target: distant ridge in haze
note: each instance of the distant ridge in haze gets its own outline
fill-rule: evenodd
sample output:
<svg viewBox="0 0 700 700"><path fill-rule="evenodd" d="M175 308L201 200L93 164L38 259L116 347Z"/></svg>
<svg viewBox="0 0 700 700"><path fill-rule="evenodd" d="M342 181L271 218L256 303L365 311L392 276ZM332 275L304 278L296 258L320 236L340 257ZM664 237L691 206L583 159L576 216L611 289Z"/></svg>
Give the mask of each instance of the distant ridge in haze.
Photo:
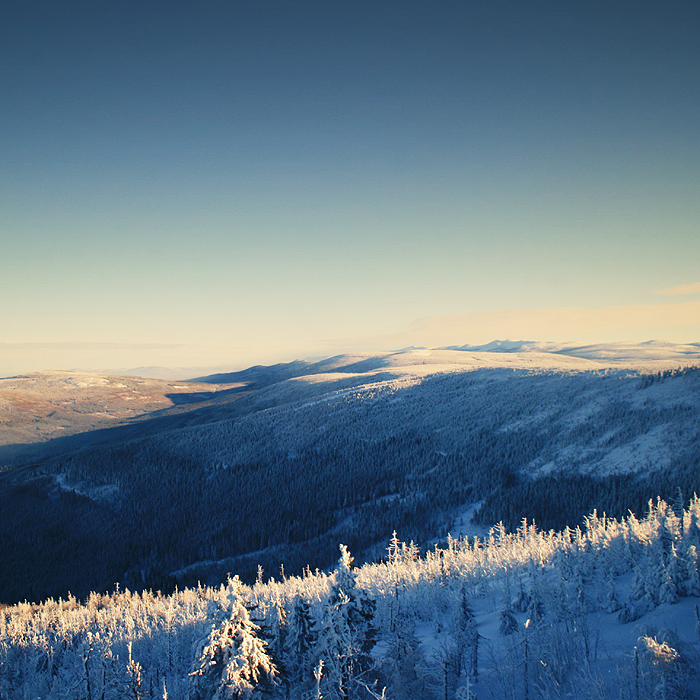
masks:
<svg viewBox="0 0 700 700"><path fill-rule="evenodd" d="M192 381L191 378L197 375L210 375L216 372L231 372L230 367L217 366L207 367L177 367L155 366L141 366L132 368L112 368L102 370L98 373L103 374L122 376L131 376L168 381Z"/></svg>
<svg viewBox="0 0 700 700"><path fill-rule="evenodd" d="M620 342L600 344L560 343L531 340L507 340L494 340L482 345L463 344L431 349L423 346L411 346L385 352L367 352L357 351L331 356L318 355L270 365L257 365L244 368L227 365L209 366L171 367L158 365L101 369L87 368L77 368L70 371L96 373L108 375L141 377L171 381L203 381L207 383L258 382L264 377L266 382L275 375L278 381L308 374L326 373L332 371L368 371L371 364L375 370L385 365L410 364L410 358L422 352L431 357L430 363L434 365L437 351L458 351L462 353L518 354L535 353L554 356L561 355L605 362L650 362L677 361L682 364L688 360L700 360L700 342L677 344L659 340L651 340L638 343ZM450 360L450 364L458 364L462 361Z"/></svg>
<svg viewBox="0 0 700 700"><path fill-rule="evenodd" d="M629 343L625 342L583 345L568 343L557 343L533 341L496 340L481 346L472 345L452 346L445 349L474 352L513 353L524 353L528 352L549 353L602 361L638 361L700 360L700 343L676 344L665 341L651 340L640 343Z"/></svg>

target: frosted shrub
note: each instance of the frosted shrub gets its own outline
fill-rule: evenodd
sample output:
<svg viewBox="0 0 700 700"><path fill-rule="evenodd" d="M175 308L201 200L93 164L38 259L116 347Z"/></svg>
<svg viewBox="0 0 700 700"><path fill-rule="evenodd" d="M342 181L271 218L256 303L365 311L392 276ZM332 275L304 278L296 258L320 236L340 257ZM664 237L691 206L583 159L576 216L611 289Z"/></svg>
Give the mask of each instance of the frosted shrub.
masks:
<svg viewBox="0 0 700 700"><path fill-rule="evenodd" d="M687 660L677 649L679 645L673 634L666 630L662 630L657 635L647 634L639 638L640 655L642 663L641 674L645 680L646 696L655 700L676 700L692 697L689 693L689 682L693 674Z"/></svg>

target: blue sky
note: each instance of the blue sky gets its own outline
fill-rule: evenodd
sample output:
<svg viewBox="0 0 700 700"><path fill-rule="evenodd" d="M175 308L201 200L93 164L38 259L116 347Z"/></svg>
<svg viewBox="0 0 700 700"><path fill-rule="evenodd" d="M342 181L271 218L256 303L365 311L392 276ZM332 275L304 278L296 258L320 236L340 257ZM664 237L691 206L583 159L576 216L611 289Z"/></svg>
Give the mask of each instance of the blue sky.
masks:
<svg viewBox="0 0 700 700"><path fill-rule="evenodd" d="M690 2L308 2L26 2L3 3L0 25L0 373L66 367L99 368L146 365L241 366L351 350L488 342L496 337L561 341L700 340L700 6Z"/></svg>

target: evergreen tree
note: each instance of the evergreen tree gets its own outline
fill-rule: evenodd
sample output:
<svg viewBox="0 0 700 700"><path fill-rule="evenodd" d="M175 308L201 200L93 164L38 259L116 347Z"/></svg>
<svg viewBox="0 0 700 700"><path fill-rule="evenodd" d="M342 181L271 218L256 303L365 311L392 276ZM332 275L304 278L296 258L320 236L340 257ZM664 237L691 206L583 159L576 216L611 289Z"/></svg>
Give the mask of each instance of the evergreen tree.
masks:
<svg viewBox="0 0 700 700"><path fill-rule="evenodd" d="M194 678L194 691L196 700L236 700L255 697L255 691L264 685L272 682L278 673L267 652L267 644L256 636L260 628L250 620L249 612L239 598L233 604L229 618L219 627L213 629L204 645L195 671L191 674Z"/></svg>
<svg viewBox="0 0 700 700"><path fill-rule="evenodd" d="M632 589L631 587L630 598L633 600L639 600L644 596L645 588L645 575L646 567L644 561L638 561L634 563Z"/></svg>
<svg viewBox="0 0 700 700"><path fill-rule="evenodd" d="M673 604L678 601L678 597L680 582L680 568L678 558L674 544L671 544L671 549L667 559L667 562L663 570L659 596L660 603Z"/></svg>
<svg viewBox="0 0 700 700"><path fill-rule="evenodd" d="M316 639L310 612L309 604L301 596L296 595L293 601L291 611L287 619L287 632L282 652L285 670L285 682L289 688L302 687L304 681L311 681L310 652Z"/></svg>
<svg viewBox="0 0 700 700"><path fill-rule="evenodd" d="M143 669L140 663L134 660L132 654L132 643L129 641L128 648L127 679L127 685L125 697L131 700L140 700L143 696Z"/></svg>
<svg viewBox="0 0 700 700"><path fill-rule="evenodd" d="M386 673L390 686L390 696L399 700L412 700L423 696L425 691L425 682L418 670L424 660L420 650L420 643L415 633L415 625L413 620L405 611L401 611L395 619L393 627L389 635L389 646L386 665Z"/></svg>
<svg viewBox="0 0 700 700"><path fill-rule="evenodd" d="M695 545L689 545L685 560L686 575L685 576L685 589L686 595L695 596L700 596L700 581L699 558L697 549Z"/></svg>
<svg viewBox="0 0 700 700"><path fill-rule="evenodd" d="M618 598L615 581L615 577L612 571L608 571L605 582L606 586L605 609L608 613L613 613L619 611L622 607Z"/></svg>
<svg viewBox="0 0 700 700"><path fill-rule="evenodd" d="M515 633L518 629L518 622L511 607L506 607L501 611L500 616L499 633L505 636Z"/></svg>
<svg viewBox="0 0 700 700"><path fill-rule="evenodd" d="M319 657L324 661L324 676L331 692L342 700L346 700L354 695L353 683L368 671L371 665L369 654L375 643L375 631L372 625L376 603L357 587L355 574L352 570L353 560L345 546L340 545L341 554L334 584L325 605L321 629L319 633L317 649Z"/></svg>
<svg viewBox="0 0 700 700"><path fill-rule="evenodd" d="M529 604L525 612L527 617L530 621L530 626L535 630L544 617L544 606L540 599L538 592L534 589L530 596Z"/></svg>
<svg viewBox="0 0 700 700"><path fill-rule="evenodd" d="M459 669L459 675L464 675L468 678L475 680L478 676L478 648L479 634L476 625L474 614L468 603L466 591L462 588L455 637L458 655L460 660Z"/></svg>
<svg viewBox="0 0 700 700"><path fill-rule="evenodd" d="M643 599L647 606L647 610L651 610L658 606L661 583L665 569L662 551L659 547L653 547L654 551L650 553L649 559L646 563L646 569L643 575L644 583L644 592Z"/></svg>
<svg viewBox="0 0 700 700"><path fill-rule="evenodd" d="M522 579L519 582L519 589L518 596L514 604L515 609L520 612L526 612L530 601L530 599L525 590Z"/></svg>

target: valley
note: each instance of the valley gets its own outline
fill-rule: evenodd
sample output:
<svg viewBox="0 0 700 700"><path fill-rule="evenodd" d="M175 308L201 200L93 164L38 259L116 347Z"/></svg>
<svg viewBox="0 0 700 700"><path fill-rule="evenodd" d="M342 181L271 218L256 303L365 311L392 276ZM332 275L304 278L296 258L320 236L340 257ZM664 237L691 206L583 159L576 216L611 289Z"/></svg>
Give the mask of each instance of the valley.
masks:
<svg viewBox="0 0 700 700"><path fill-rule="evenodd" d="M531 343L496 343L480 348L408 349L394 353L344 355L175 381L54 371L0 380L3 417L0 490L0 697L197 698L247 697L426 700L630 698L697 698L700 580L700 423L700 347L659 344L573 348Z"/></svg>
<svg viewBox="0 0 700 700"><path fill-rule="evenodd" d="M445 537L458 512L477 502L473 522L486 528L500 521L513 531L525 517L546 529L577 525L594 507L620 518L630 510L643 515L649 497L686 498L700 490L698 460L700 453L700 348L653 343L635 347L564 348L530 344L500 345L477 349L410 349L394 353L347 355L314 362L297 362L199 378L194 383L54 373L22 380L4 391L20 396L24 380L38 417L42 441L28 443L25 418L6 422L4 440L26 441L4 446L0 493L4 514L0 554L7 565L0 575L0 599L6 602L109 589L117 582L135 589L217 583L234 571L250 582L258 570L295 572L332 565L339 540L348 544L360 562L375 559L393 530L420 544ZM66 416L66 437L54 438L56 415Z"/></svg>

